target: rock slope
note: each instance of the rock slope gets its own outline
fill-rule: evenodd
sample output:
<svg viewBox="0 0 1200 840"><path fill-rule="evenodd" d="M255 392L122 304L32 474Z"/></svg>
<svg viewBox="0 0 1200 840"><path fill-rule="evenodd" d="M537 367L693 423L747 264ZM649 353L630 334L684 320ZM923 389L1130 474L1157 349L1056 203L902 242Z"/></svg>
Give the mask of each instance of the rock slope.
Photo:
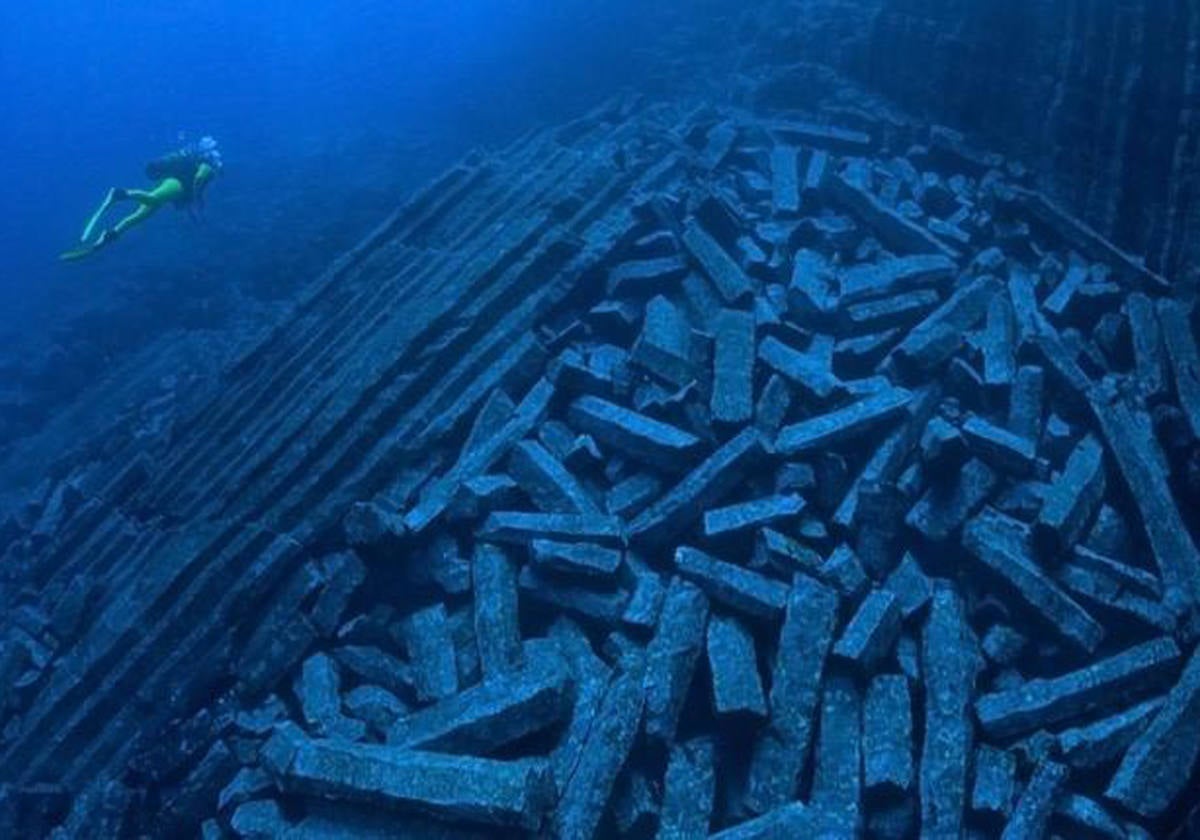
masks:
<svg viewBox="0 0 1200 840"><path fill-rule="evenodd" d="M986 835L1160 837L1185 820L1200 749L1200 558L1193 538L1200 501L1200 388L1193 312L1162 279L1031 187L1023 170L943 130L871 132L773 115L618 104L450 170L316 280L277 327L227 372L222 389L159 442L114 435L94 457L4 525L0 833L6 836L403 837L881 837Z"/></svg>

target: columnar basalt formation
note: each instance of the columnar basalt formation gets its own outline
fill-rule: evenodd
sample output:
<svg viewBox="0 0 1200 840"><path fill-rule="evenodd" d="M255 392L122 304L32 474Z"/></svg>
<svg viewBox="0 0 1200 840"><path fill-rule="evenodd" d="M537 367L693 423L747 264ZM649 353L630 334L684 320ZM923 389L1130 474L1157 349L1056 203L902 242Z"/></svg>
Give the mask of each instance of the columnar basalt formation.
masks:
<svg viewBox="0 0 1200 840"><path fill-rule="evenodd" d="M1121 3L980 0L954 3L925 0L883 0L855 70L870 87L925 115L986 137L987 141L1024 156L1059 187L1059 198L1127 248L1145 254L1153 267L1176 276L1193 269L1200 253L1200 121L1195 104L1200 91L1200 10L1189 0L1143 0Z"/></svg>
<svg viewBox="0 0 1200 840"><path fill-rule="evenodd" d="M902 137L732 110L694 112L617 102L565 127L532 135L502 153L468 159L416 197L310 286L288 316L227 372L223 390L146 457L146 440L117 438L5 526L0 832L5 836L403 837L904 837L982 834L1159 836L1183 822L1197 762L1200 458L1194 314L1163 279L1047 200L999 155L979 155L937 133Z"/></svg>

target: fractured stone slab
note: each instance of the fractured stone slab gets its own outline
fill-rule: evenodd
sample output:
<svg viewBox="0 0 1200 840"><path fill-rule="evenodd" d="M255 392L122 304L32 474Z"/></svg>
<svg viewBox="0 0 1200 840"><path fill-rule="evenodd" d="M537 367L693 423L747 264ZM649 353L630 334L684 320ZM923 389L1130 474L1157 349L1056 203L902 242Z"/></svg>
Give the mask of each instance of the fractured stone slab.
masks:
<svg viewBox="0 0 1200 840"><path fill-rule="evenodd" d="M816 327L836 310L838 301L835 270L826 257L819 252L808 249L801 249L794 255L793 266L787 293L789 313L800 325Z"/></svg>
<svg viewBox="0 0 1200 840"><path fill-rule="evenodd" d="M906 794L911 791L914 777L914 735L911 696L907 679L897 674L881 674L873 678L868 687L863 708L863 782L867 791Z"/></svg>
<svg viewBox="0 0 1200 840"><path fill-rule="evenodd" d="M424 701L440 700L456 693L459 687L457 669L454 656L454 648L444 607L441 602L413 613L404 620L402 630L409 656L413 666L413 679L418 698Z"/></svg>
<svg viewBox="0 0 1200 840"><path fill-rule="evenodd" d="M654 468L669 472L679 472L695 459L701 445L700 440L688 432L597 397L585 396L573 402L567 414L572 425L592 436L603 446L608 446Z"/></svg>
<svg viewBox="0 0 1200 840"><path fill-rule="evenodd" d="M725 309L718 315L713 366L714 375L710 407L714 422L733 424L744 424L752 418L754 408L755 320L752 314L738 310Z"/></svg>
<svg viewBox="0 0 1200 840"><path fill-rule="evenodd" d="M657 840L682 840L686 838L708 836L716 789L715 746L711 738L700 737L675 744L670 753L663 785L663 798Z"/></svg>
<svg viewBox="0 0 1200 840"><path fill-rule="evenodd" d="M862 602L834 647L833 652L836 657L856 663L865 673L870 673L875 666L891 649L899 634L902 615L896 596L885 590L877 589L870 593Z"/></svg>
<svg viewBox="0 0 1200 840"><path fill-rule="evenodd" d="M951 357L959 348L967 333L986 313L992 297L1000 293L1000 282L994 277L985 276L974 279L960 288L937 309L911 330L890 355L903 371L914 376L928 374Z"/></svg>
<svg viewBox="0 0 1200 840"><path fill-rule="evenodd" d="M767 713L766 701L758 668L754 639L743 623L735 617L718 614L711 616L708 624L706 649L711 677L714 712L719 716L738 716L765 717Z"/></svg>
<svg viewBox="0 0 1200 840"><path fill-rule="evenodd" d="M843 271L840 278L841 301L851 303L874 297L881 297L939 285L952 279L957 270L957 262L943 255L931 254L920 254L911 256L895 257L878 262L853 266Z"/></svg>
<svg viewBox="0 0 1200 840"><path fill-rule="evenodd" d="M803 353L769 335L760 342L757 356L763 363L818 400L827 400L843 386L832 370L832 356L812 351Z"/></svg>
<svg viewBox="0 0 1200 840"><path fill-rule="evenodd" d="M1084 769L1094 768L1120 757L1147 727L1165 701L1165 697L1160 696L1137 704L1129 708L1092 722L1061 731L1057 735L1058 748L1064 760L1073 767Z"/></svg>
<svg viewBox="0 0 1200 840"><path fill-rule="evenodd" d="M538 568L550 572L568 576L606 580L612 580L620 567L623 555L620 550L589 543L571 543L548 540L535 540L532 545L533 559Z"/></svg>
<svg viewBox="0 0 1200 840"><path fill-rule="evenodd" d="M615 297L632 296L645 298L672 290L687 273L687 264L679 256L667 256L648 259L625 262L614 267L608 271L607 290L608 294Z"/></svg>
<svg viewBox="0 0 1200 840"><path fill-rule="evenodd" d="M1024 838L1044 836L1069 775L1069 768L1052 761L1042 761L1037 766L1031 779L1019 799L1013 814L1001 836L1001 840L1020 840Z"/></svg>
<svg viewBox="0 0 1200 840"><path fill-rule="evenodd" d="M688 251L713 283L726 304L736 304L749 298L753 293L753 285L743 270L714 238L694 219L689 219L684 228L682 240Z"/></svg>
<svg viewBox="0 0 1200 840"><path fill-rule="evenodd" d="M922 639L922 662L925 681L925 732L920 764L921 829L931 836L957 837L962 833L968 794L967 782L974 738L970 710L977 670L977 654L973 635L967 622L964 607L959 597L947 583L938 581Z"/></svg>
<svg viewBox="0 0 1200 840"><path fill-rule="evenodd" d="M803 576L797 576L789 595L773 668L769 698L770 717L767 727L756 737L746 784L745 803L751 812L764 814L782 806L793 799L810 755L826 658L832 646L837 617L838 597L833 591Z"/></svg>
<svg viewBox="0 0 1200 840"><path fill-rule="evenodd" d="M964 465L948 483L931 485L909 512L906 518L906 524L930 540L936 542L945 541L955 532L991 498L999 481L995 472L980 460L973 458Z"/></svg>
<svg viewBox="0 0 1200 840"><path fill-rule="evenodd" d="M1129 296L1125 305L1129 316L1130 338L1133 346L1137 386L1148 396L1156 396L1165 390L1168 380L1167 359L1157 312L1154 302L1146 294L1137 293Z"/></svg>
<svg viewBox="0 0 1200 840"><path fill-rule="evenodd" d="M859 153L872 149L873 139L868 133L841 126L788 119L763 120L762 126L772 133L788 140L807 147L841 153Z"/></svg>
<svg viewBox="0 0 1200 840"><path fill-rule="evenodd" d="M820 833L828 836L853 837L860 835L864 823L862 779L862 732L861 723L862 697L853 679L843 676L834 676L827 680L822 692L821 719L815 756L810 812L820 827Z"/></svg>
<svg viewBox="0 0 1200 840"><path fill-rule="evenodd" d="M642 331L631 350L631 360L652 374L677 387L683 387L696 378L697 370L693 362L693 356L691 328L683 312L664 296L660 295L650 300L646 305Z"/></svg>
<svg viewBox="0 0 1200 840"><path fill-rule="evenodd" d="M673 741L680 714L687 696L703 646L709 611L708 600L697 586L675 577L667 588L658 626L647 650L644 682L646 695L645 701L644 724L647 735L669 743Z"/></svg>
<svg viewBox="0 0 1200 840"><path fill-rule="evenodd" d="M704 516L704 530L707 537L715 537L777 523L781 521L797 517L806 509L806 502L798 495L777 495L749 501L707 511Z"/></svg>
<svg viewBox="0 0 1200 840"><path fill-rule="evenodd" d="M617 517L602 515L581 515L536 513L517 511L498 511L490 514L480 529L480 537L491 541L530 546L536 539L550 539L568 541L595 541L608 544L620 543L623 535L622 523Z"/></svg>
<svg viewBox="0 0 1200 840"><path fill-rule="evenodd" d="M766 620L778 618L784 611L787 600L788 587L783 583L737 565L716 559L696 549L681 545L675 552L675 565L680 574L692 581L707 593L714 600L751 617Z"/></svg>
<svg viewBox="0 0 1200 840"><path fill-rule="evenodd" d="M1138 737L1125 755L1106 792L1108 798L1143 816L1154 817L1164 812L1184 790L1200 756L1200 650L1193 654L1182 675L1148 726Z"/></svg>
<svg viewBox="0 0 1200 840"><path fill-rule="evenodd" d="M619 672L609 684L579 755L578 762L568 782L560 791L560 799L553 815L553 825L559 836L590 840L595 836L618 777L628 758L638 731L644 706L643 669L636 664L632 667Z"/></svg>
<svg viewBox="0 0 1200 840"><path fill-rule="evenodd" d="M775 146L771 153L771 164L773 199L774 206L777 211L787 213L796 213L800 208L799 159L798 151L795 147Z"/></svg>
<svg viewBox="0 0 1200 840"><path fill-rule="evenodd" d="M474 586L474 626L481 667L485 678L493 678L512 671L520 665L523 655L520 637L516 563L500 547L481 542L476 545L472 566Z"/></svg>
<svg viewBox="0 0 1200 840"><path fill-rule="evenodd" d="M841 313L843 332L848 335L864 334L908 326L935 308L940 302L940 297L935 290L921 289L881 298L877 298L846 306Z"/></svg>
<svg viewBox="0 0 1200 840"><path fill-rule="evenodd" d="M1008 737L1070 721L1082 715L1111 707L1140 694L1151 693L1171 678L1181 659L1179 648L1170 638L1165 637L1137 645L1077 670L1050 679L1034 678L1018 688L984 694L975 701L976 712L983 730L994 737Z"/></svg>
<svg viewBox="0 0 1200 840"><path fill-rule="evenodd" d="M748 470L764 456L760 434L755 428L747 428L718 449L685 477L663 497L637 517L630 527L630 539L656 545L667 542L700 516L704 509L716 503L740 483Z"/></svg>
<svg viewBox="0 0 1200 840"><path fill-rule="evenodd" d="M527 440L519 443L513 448L508 461L509 474L513 477L537 507L542 512L584 515L600 513L599 509L587 491L569 469L536 441Z"/></svg>
<svg viewBox="0 0 1200 840"><path fill-rule="evenodd" d="M709 836L709 840L773 840L784 837L811 837L819 824L815 816L804 803L796 801L779 807L758 817L743 822Z"/></svg>
<svg viewBox="0 0 1200 840"><path fill-rule="evenodd" d="M1200 438L1200 353L1190 317L1191 311L1183 302L1167 299L1158 301L1158 314L1165 346L1170 363L1176 395L1187 419L1193 438Z"/></svg>
<svg viewBox="0 0 1200 840"><path fill-rule="evenodd" d="M832 198L859 218L878 235L885 245L902 253L923 253L936 254L955 259L958 255L954 249L944 244L922 227L911 222L887 206L878 198L862 186L853 183L843 175L834 175L827 180L827 188Z"/></svg>
<svg viewBox="0 0 1200 840"><path fill-rule="evenodd" d="M282 724L261 751L265 764L283 790L298 794L356 802L401 810L413 810L455 820L468 820L492 825L538 830L553 802L554 789L548 761L533 759L507 761L398 749L388 746L306 738L293 724Z"/></svg>
<svg viewBox="0 0 1200 840"><path fill-rule="evenodd" d="M309 730L318 736L354 741L360 739L365 733L365 727L360 721L343 716L341 708L340 678L335 661L325 654L319 652L305 661L293 687L293 691L300 703L303 716Z"/></svg>
<svg viewBox="0 0 1200 840"><path fill-rule="evenodd" d="M574 699L574 685L566 663L552 641L534 638L523 645L522 663L518 667L429 706L397 719L388 732L387 743L397 748L420 749L463 754L485 755L558 723L567 715Z"/></svg>
<svg viewBox="0 0 1200 840"><path fill-rule="evenodd" d="M843 408L783 428L775 440L775 449L783 455L792 456L816 449L837 445L866 433L897 416L912 402L913 393L902 388L892 388L867 397Z"/></svg>
<svg viewBox="0 0 1200 840"><path fill-rule="evenodd" d="M971 447L980 457L1013 474L1020 476L1026 475L1033 470L1037 455L1035 441L1025 439L974 414L962 425L962 431Z"/></svg>
<svg viewBox="0 0 1200 840"><path fill-rule="evenodd" d="M1006 819L1010 816L1018 798L1017 759L1015 752L981 744L975 752L975 776L971 799L971 807L974 811L995 814Z"/></svg>
<svg viewBox="0 0 1200 840"><path fill-rule="evenodd" d="M1039 567L1031 553L1029 530L1026 525L990 509L986 509L964 528L963 545L980 563L1002 581L1042 620L1079 648L1089 653L1095 650L1104 636L1104 629Z"/></svg>
<svg viewBox="0 0 1200 840"><path fill-rule="evenodd" d="M630 593L622 588L594 588L551 577L539 572L533 565L526 565L518 574L518 584L522 593L533 601L576 615L614 626L622 623L631 599Z"/></svg>

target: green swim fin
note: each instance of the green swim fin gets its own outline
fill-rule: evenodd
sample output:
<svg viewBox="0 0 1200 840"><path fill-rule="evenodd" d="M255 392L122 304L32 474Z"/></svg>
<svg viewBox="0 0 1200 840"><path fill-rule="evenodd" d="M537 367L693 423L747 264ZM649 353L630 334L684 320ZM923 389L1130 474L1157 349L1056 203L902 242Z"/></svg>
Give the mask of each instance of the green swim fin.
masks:
<svg viewBox="0 0 1200 840"><path fill-rule="evenodd" d="M71 261L81 259L85 257L116 240L120 234L118 230L114 228L110 228L103 231L95 242L86 244L80 248L64 252L59 255L59 259L65 261Z"/></svg>
<svg viewBox="0 0 1200 840"><path fill-rule="evenodd" d="M93 253L97 248L93 245L87 245L77 249L62 252L59 256L59 260L64 261L74 261L79 260Z"/></svg>
<svg viewBox="0 0 1200 840"><path fill-rule="evenodd" d="M97 224L102 216L112 205L116 197L117 192L116 188L111 188L108 192L104 200L87 222L83 233L80 238L80 242L87 242L91 237Z"/></svg>

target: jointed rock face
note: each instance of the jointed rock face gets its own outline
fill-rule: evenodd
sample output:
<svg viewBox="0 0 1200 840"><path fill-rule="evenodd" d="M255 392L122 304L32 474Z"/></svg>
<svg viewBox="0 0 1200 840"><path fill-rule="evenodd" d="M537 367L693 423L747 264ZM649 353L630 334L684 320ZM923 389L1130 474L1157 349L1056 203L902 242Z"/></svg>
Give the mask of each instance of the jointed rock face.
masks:
<svg viewBox="0 0 1200 840"><path fill-rule="evenodd" d="M1193 313L1164 280L1030 188L1021 170L942 131L820 124L732 111L690 113L620 103L449 171L315 282L286 319L227 374L224 390L151 459L140 441L113 439L106 452L5 526L8 619L1 644L0 835L272 837L774 837L1159 836L1184 820L1200 747L1200 559L1192 535L1200 500L1200 393Z"/></svg>
<svg viewBox="0 0 1200 840"><path fill-rule="evenodd" d="M1194 105L1200 81L1200 8L1187 0L1137 0L1075 3L1032 0L804 0L783 3L763 16L758 37L775 43L777 54L801 62L818 61L838 68L906 109L980 135L1004 151L1022 156L1083 218L1121 244L1146 255L1149 264L1178 278L1194 270L1200 251L1200 166L1200 115Z"/></svg>

